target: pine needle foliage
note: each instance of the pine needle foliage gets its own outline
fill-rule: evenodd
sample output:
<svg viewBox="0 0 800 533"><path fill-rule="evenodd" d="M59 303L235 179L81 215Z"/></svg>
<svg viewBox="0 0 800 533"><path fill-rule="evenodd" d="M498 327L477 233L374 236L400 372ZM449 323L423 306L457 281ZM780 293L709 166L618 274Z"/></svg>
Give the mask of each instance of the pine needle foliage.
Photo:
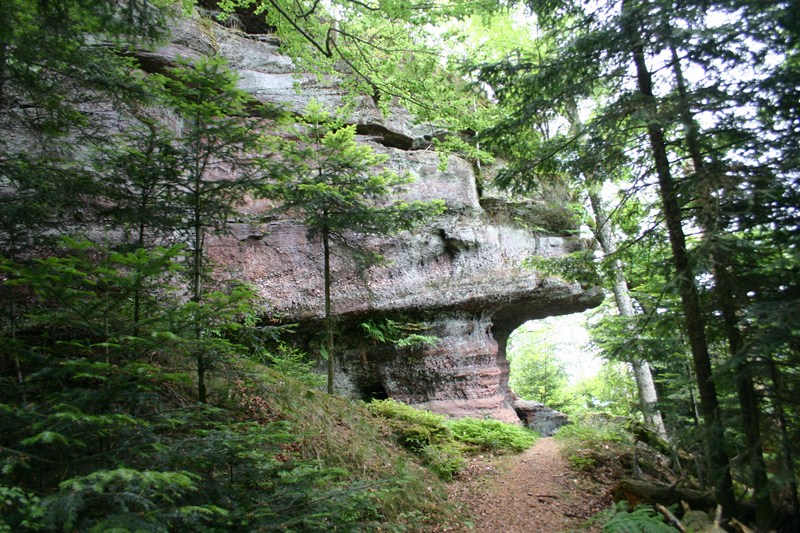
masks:
<svg viewBox="0 0 800 533"><path fill-rule="evenodd" d="M176 250L164 249L118 253L86 240L66 240L58 255L23 265L5 259L0 265L9 286L28 295L28 306L17 319L13 338L7 324L0 328L3 342L19 356L20 374L3 357L0 367L0 531L53 530L217 531L246 530L296 530L303 531L377 529L388 523L404 523L403 513L414 509L440 517L443 503L427 489L435 482L379 436L363 409L344 400L318 396L301 383L255 363L245 347L225 337L255 305L235 291L210 293L202 306L185 300L168 286L170 268L180 268ZM225 371L207 375L218 405L194 403L190 357L200 349L210 356L225 355ZM208 332L199 343L194 334L195 317L202 316ZM138 291L142 319L136 321L130 295Z"/></svg>

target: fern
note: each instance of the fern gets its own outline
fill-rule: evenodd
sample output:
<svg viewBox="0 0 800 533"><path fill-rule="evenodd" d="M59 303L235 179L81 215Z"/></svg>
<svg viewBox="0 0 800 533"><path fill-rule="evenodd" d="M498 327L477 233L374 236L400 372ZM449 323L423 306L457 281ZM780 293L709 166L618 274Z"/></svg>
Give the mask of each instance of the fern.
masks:
<svg viewBox="0 0 800 533"><path fill-rule="evenodd" d="M366 338L381 344L391 344L400 348L404 348L416 346L435 346L439 341L438 337L430 335L425 335L419 332L425 331L428 328L422 324L414 322L400 322L390 319L386 319L381 322L377 322L370 320L359 324L360 329Z"/></svg>
<svg viewBox="0 0 800 533"><path fill-rule="evenodd" d="M603 533L674 533L678 530L664 522L664 517L648 505L641 505L631 510L627 501L620 501L601 515L603 522L602 529Z"/></svg>
<svg viewBox="0 0 800 533"><path fill-rule="evenodd" d="M449 423L449 426L457 440L487 450L520 452L530 447L536 439L535 434L530 430L495 420L467 418L463 418Z"/></svg>

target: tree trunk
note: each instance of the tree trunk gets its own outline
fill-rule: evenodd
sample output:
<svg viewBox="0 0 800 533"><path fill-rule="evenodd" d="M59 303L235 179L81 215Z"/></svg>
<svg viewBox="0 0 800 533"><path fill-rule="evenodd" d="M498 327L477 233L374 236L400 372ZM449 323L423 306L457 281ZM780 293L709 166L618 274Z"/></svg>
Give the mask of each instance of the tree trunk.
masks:
<svg viewBox="0 0 800 533"><path fill-rule="evenodd" d="M646 481L633 479L621 479L613 492L616 498L637 502L658 502L664 504L677 504L682 501L686 502L694 509L702 509L715 508L716 502L706 493L691 489L658 484Z"/></svg>
<svg viewBox="0 0 800 533"><path fill-rule="evenodd" d="M17 351L16 340L17 324L16 293L14 285L5 285L5 289L8 297L8 318L10 333L10 337L13 343L13 347L14 353L13 357L15 370L18 384L20 388L21 399L23 408L27 408L27 396L21 362ZM16 233L13 229L10 233L11 248L8 253L9 259L13 262L16 258L15 247ZM8 274L9 281L14 278L14 274Z"/></svg>
<svg viewBox="0 0 800 533"><path fill-rule="evenodd" d="M637 387L640 406L646 425L664 439L669 439L658 405L657 393L649 364L645 361L635 358L631 362ZM616 250L616 243L614 238L610 219L607 214L596 183L592 183L594 176L587 176L585 187L588 193L595 220L594 234L606 256L612 257ZM611 266L613 275L612 288L619 315L626 317L635 317L635 311L628 290L621 262L616 258ZM566 112L573 134L578 135L581 124L578 111L578 107L574 99L566 102Z"/></svg>
<svg viewBox="0 0 800 533"><path fill-rule="evenodd" d="M654 431L663 439L668 439L667 432L660 412L658 408L658 399L655 385L649 365L646 361L634 357L631 362L639 396L640 407L643 414L646 426ZM589 198L595 218L595 235L606 257L612 257L616 250L616 246L609 217L607 215L599 192L589 185ZM632 317L636 315L628 289L621 262L616 258L611 266L613 276L612 283L612 288L619 315L625 317Z"/></svg>
<svg viewBox="0 0 800 533"><path fill-rule="evenodd" d="M668 231L674 266L685 318L685 325L691 349L700 399L700 406L707 434L707 450L716 497L727 516L735 515L737 507L733 487L716 389L714 382L704 325L693 275L689 265L689 260L682 223L682 216L675 185L671 173L664 134L658 116L658 108L652 85L652 78L646 64L645 52L640 40L640 29L630 5L630 0L624 0L623 5L621 29L631 41L631 55L635 67L637 84L643 107L649 118L647 130L651 152L657 176L663 213Z"/></svg>
<svg viewBox="0 0 800 533"><path fill-rule="evenodd" d="M200 304L202 295L201 291L202 287L201 280L202 276L203 232L202 221L200 217L201 211L200 184L198 179L195 184L194 215L193 225L194 235L194 247L192 261L191 283L192 291L191 299L198 305ZM206 362L201 347L196 347L196 353L198 384L198 401L205 404L207 400L207 391L205 382L206 366ZM195 340L199 341L202 336L202 328L200 322L199 316L196 315L194 319L194 332Z"/></svg>
<svg viewBox="0 0 800 533"><path fill-rule="evenodd" d="M732 359L740 410L741 424L745 437L745 457L750 467L757 523L761 529L769 529L773 513L769 490L766 466L761 441L760 417L758 400L749 371L747 357L742 352L744 344L738 322L738 311L735 301L736 285L728 269L728 261L723 250L718 243L719 224L720 218L718 201L713 192L712 180L703 158L698 137L699 126L691 114L685 82L675 46L671 44L672 66L679 95L681 120L684 127L687 146L698 184L700 211L699 222L704 234L704 238L709 245L715 282L714 289L721 312L730 355Z"/></svg>
<svg viewBox="0 0 800 533"><path fill-rule="evenodd" d="M330 256L330 237L327 228L322 229L324 284L324 296L325 316L326 332L327 364L327 390L328 394L334 394L334 328L332 312L331 295L331 279Z"/></svg>
<svg viewBox="0 0 800 533"><path fill-rule="evenodd" d="M798 485L797 478L795 474L795 463L791 440L792 440L784 407L783 398L783 390L781 374L776 365L774 359L770 356L767 361L769 367L773 390L773 403L780 429L781 437L782 461L784 469L789 477L789 486L791 495L792 511L792 526L795 531L800 531L800 500L798 497Z"/></svg>

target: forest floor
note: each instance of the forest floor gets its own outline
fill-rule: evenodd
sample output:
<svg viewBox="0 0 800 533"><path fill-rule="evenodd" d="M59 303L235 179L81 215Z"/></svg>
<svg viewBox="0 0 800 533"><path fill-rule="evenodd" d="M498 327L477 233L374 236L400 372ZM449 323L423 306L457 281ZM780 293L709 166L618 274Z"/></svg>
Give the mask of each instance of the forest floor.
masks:
<svg viewBox="0 0 800 533"><path fill-rule="evenodd" d="M599 532L600 527L586 523L592 516L610 505L609 484L612 480L595 472L590 475L571 468L561 452L561 445L554 438L540 438L531 448L519 455L495 457L480 456L475 458L466 471L451 486L450 495L471 519L474 528L462 531L502 533L555 533L575 531Z"/></svg>

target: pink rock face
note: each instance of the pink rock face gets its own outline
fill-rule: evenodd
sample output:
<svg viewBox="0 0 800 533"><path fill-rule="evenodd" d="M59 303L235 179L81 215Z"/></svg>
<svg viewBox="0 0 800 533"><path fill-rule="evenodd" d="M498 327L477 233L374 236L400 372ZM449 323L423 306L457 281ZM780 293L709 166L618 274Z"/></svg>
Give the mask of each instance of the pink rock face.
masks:
<svg viewBox="0 0 800 533"><path fill-rule="evenodd" d="M337 342L336 390L340 394L358 398L391 397L453 416L488 416L519 424L508 385L508 363L505 357L506 340L512 331L527 320L578 311L600 304L601 293L544 276L522 266L525 259L533 255L556 257L580 246L568 224L554 223L566 202L527 198L511 200L478 175L470 162L452 155L445 170L439 168L439 156L430 147L429 138L436 128L415 122L401 107L384 117L368 97L360 100L349 120L358 127L359 141L388 156L388 168L417 178L403 195L404 199L443 199L448 209L443 215L417 230L388 237L351 236L382 254L387 261L362 272L345 250L335 250L333 261L333 308L342 330ZM321 246L295 218L271 216L269 203L261 199L242 206L242 219L229 222L223 235L208 236L209 252L221 279L239 279L253 284L266 301L264 315L300 325L296 338L307 352L318 352L323 310L322 255ZM194 58L217 52L239 73L240 86L262 102L280 105L299 114L312 98L333 110L342 105L343 93L334 79L322 81L295 71L292 60L278 53L276 43L265 36L247 36L215 26L214 42L190 19L175 29L172 42L157 51L137 52L144 68L163 69L179 57ZM440 338L435 346L399 348L374 343L361 335L358 324L367 320L379 321L383 318L421 323L428 328L424 333ZM109 123L122 121L109 106Z"/></svg>
<svg viewBox="0 0 800 533"><path fill-rule="evenodd" d="M558 227L542 232L547 223L534 217L525 221L512 212L512 203L502 194L480 195L478 178L470 162L451 156L446 169L440 170L438 155L431 150L413 150L418 146L430 147L424 137L432 128L418 125L401 108L385 118L366 97L357 106L350 120L359 127L360 141L389 156L388 168L417 178L403 196L407 199L443 199L448 212L419 230L388 237L353 236L384 255L386 262L362 272L341 249L333 259L333 307L343 331L338 340L336 392L356 398L390 397L453 416L490 417L520 424L508 386L508 364L504 351L509 334L526 320L579 311L600 304L600 292L543 276L522 266L523 260L532 255L553 257L575 250L578 242L565 237L574 228ZM298 335L307 350L313 353L320 342L323 301L321 246L296 219L264 217L270 206L262 201L243 206L250 222L229 223L227 234L210 238L210 253L222 277L251 282L266 300L265 314L302 324ZM260 100L301 112L312 98L334 109L341 103L342 93L333 79L321 84L293 70L292 60L279 54L268 38L249 39L216 27L216 46L240 74L241 86ZM425 333L440 338L435 346L402 349L374 343L359 333L358 323L385 317L422 323L428 327ZM162 50L164 63L178 56L197 57L209 50L206 35L188 22L176 30L174 42ZM549 209L543 200L524 199L513 204L531 207L526 213Z"/></svg>
<svg viewBox="0 0 800 533"><path fill-rule="evenodd" d="M558 256L576 245L562 236L540 236L514 224L498 223L480 205L471 168L453 157L447 171L434 170L436 154L391 150L391 166L417 174L418 178L407 193L412 198L444 198L449 211L420 229L388 237L353 236L362 243L380 252L387 262L362 272L341 249L333 258L333 309L344 331L338 340L336 391L355 398L390 397L452 416L490 417L519 424L508 385L508 363L505 357L506 340L512 331L527 320L582 310L600 303L601 293L543 276L520 265L530 255ZM286 322L298 322L308 350L315 351L322 329L323 297L321 243L309 236L306 228L295 220L287 218L260 223L230 223L228 234L210 241L212 258L226 275L254 284L268 303L265 313L281 315ZM425 333L440 338L435 346L399 349L372 343L359 334L358 323L383 317L422 323L429 328Z"/></svg>

